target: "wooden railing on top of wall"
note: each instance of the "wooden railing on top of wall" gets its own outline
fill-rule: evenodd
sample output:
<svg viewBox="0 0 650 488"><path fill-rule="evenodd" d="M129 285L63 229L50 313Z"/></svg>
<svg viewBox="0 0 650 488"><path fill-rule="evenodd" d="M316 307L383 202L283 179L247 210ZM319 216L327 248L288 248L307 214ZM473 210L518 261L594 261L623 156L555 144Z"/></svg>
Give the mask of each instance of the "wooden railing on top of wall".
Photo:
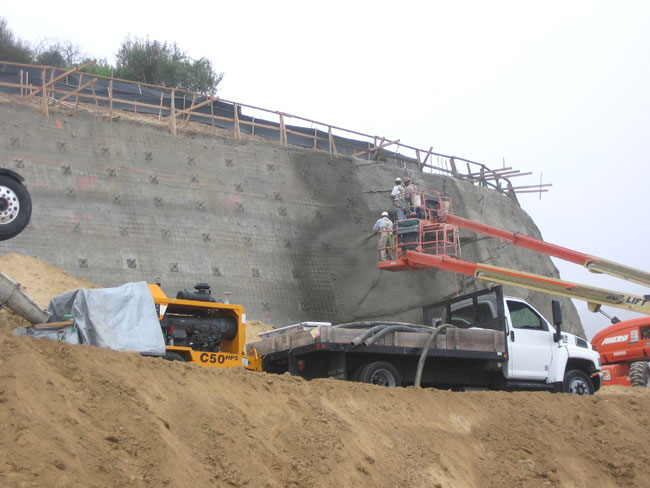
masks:
<svg viewBox="0 0 650 488"><path fill-rule="evenodd" d="M18 84L0 80L0 90L4 87L18 90L23 99L33 99L40 96L42 100L42 112L47 116L49 103L61 104L79 110L79 103L94 103L96 109L103 112L108 111L108 120L113 121L115 111L129 110L136 113L145 111L149 114L157 113L158 121L167 121L170 132L176 136L180 123L186 129L190 121L199 122L217 127L216 121L226 122L238 140L242 137L242 129L247 127L250 134L259 135L260 130L277 133L277 140L283 145L289 145L289 137L304 139L306 144L297 144L317 150L326 150L333 156L362 157L372 160L390 160L411 165L426 173L444 174L494 189L512 197L519 193L545 193L552 184L539 184L523 186L512 186L510 178L532 175L507 167L492 170L484 164L462 158L434 152L432 147L424 149L405 144L401 140L375 136L298 116L225 99L172 88L104 77L83 72L82 69L95 62L91 61L72 69L65 69L5 62L0 62L0 76L10 68L19 73ZM142 86L159 94L159 103L153 104L134 99L122 99L114 94L114 84L136 85L142 94ZM232 106L233 117L215 114L214 107L217 102ZM264 113L271 121L243 115L242 109ZM41 76L40 86L34 86L29 79L29 73L40 72ZM108 87L105 94L95 92L95 83L101 79ZM183 97L183 107L175 107L175 99ZM308 125L292 126L286 124L288 120ZM198 108L210 107L210 112L199 112ZM188 108L185 101L190 98L191 102Z"/></svg>

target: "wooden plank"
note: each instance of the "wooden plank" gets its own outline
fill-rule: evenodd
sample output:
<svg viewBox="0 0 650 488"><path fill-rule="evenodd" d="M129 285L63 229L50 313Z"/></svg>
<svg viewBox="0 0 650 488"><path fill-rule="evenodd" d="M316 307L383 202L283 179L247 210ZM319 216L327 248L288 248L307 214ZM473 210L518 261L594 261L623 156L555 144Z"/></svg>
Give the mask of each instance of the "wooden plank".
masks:
<svg viewBox="0 0 650 488"><path fill-rule="evenodd" d="M54 322L30 325L30 327L39 328L51 328L64 327L74 325L74 321L62 321L60 322Z"/></svg>
<svg viewBox="0 0 650 488"><path fill-rule="evenodd" d="M69 75L82 69L96 62L92 60L78 67L68 70L61 75L57 77L52 79L45 85L41 88L37 89L28 95L27 95L26 99L39 93L55 83ZM45 67L44 70L45 72ZM44 79L45 81L45 76Z"/></svg>
<svg viewBox="0 0 650 488"><path fill-rule="evenodd" d="M97 77L93 79L88 81L63 97L57 100L59 103L76 94L77 94L77 103L79 98L78 93L82 90L86 88L90 85L95 83L97 81Z"/></svg>
<svg viewBox="0 0 650 488"><path fill-rule="evenodd" d="M512 188L516 191L520 189L538 188L549 187L553 186L553 184L538 184L534 185L531 185L514 187Z"/></svg>
<svg viewBox="0 0 650 488"><path fill-rule="evenodd" d="M46 75L47 73L46 68L43 68L42 75L42 90L43 94L41 111L45 116L49 116L48 105L48 99L46 79ZM28 98L38 91L38 90L29 94L26 98Z"/></svg>
<svg viewBox="0 0 650 488"><path fill-rule="evenodd" d="M187 109L182 112L187 114L185 121L184 129L185 128L187 128L191 117L191 113L195 108L196 97L196 93L195 93L192 99L192 101L191 106Z"/></svg>
<svg viewBox="0 0 650 488"><path fill-rule="evenodd" d="M170 111L170 128L171 132L175 137L177 134L176 126L175 105L175 91L173 88L171 92Z"/></svg>
<svg viewBox="0 0 650 488"><path fill-rule="evenodd" d="M240 140L241 136L240 129L240 124L238 114L238 108L239 108L237 104L235 104L234 107L234 127L233 125L235 135L237 140Z"/></svg>
<svg viewBox="0 0 650 488"><path fill-rule="evenodd" d="M284 120L284 116L285 115L281 114L279 115L280 121L280 138L282 145L287 146L287 136L285 124Z"/></svg>

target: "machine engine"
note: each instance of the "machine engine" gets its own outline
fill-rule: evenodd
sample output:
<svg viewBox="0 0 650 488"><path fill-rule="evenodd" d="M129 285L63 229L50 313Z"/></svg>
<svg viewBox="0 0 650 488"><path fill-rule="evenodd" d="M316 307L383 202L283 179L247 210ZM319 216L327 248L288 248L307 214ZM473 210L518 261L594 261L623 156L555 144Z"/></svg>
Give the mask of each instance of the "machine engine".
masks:
<svg viewBox="0 0 650 488"><path fill-rule="evenodd" d="M239 331L236 317L222 317L222 310L197 305L178 305L170 306L161 321L161 326L166 344L172 346L190 347L194 350L213 352L218 352L222 340L233 340ZM200 302L217 302L210 294L210 287L204 283L200 283L195 286L196 292L184 290L177 294L178 299Z"/></svg>

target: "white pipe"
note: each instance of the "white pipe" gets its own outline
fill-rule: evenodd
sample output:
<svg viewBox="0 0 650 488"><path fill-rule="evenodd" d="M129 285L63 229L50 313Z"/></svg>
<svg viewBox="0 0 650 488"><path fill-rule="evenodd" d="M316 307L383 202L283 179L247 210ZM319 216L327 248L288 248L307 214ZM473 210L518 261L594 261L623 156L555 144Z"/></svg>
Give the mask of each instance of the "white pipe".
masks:
<svg viewBox="0 0 650 488"><path fill-rule="evenodd" d="M19 315L27 320L32 324L45 323L50 319L50 314L39 307L32 298L27 295L20 289L19 285L6 275L0 272L0 306L6 306Z"/></svg>

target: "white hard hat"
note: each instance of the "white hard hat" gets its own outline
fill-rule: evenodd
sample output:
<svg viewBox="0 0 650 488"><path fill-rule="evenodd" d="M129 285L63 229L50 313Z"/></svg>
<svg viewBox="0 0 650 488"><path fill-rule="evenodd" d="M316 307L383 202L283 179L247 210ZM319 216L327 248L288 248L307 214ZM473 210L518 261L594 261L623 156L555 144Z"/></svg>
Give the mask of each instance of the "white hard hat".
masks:
<svg viewBox="0 0 650 488"><path fill-rule="evenodd" d="M385 212L382 212L381 216L384 217L384 216L388 217L388 215L389 215L387 211L383 211Z"/></svg>
<svg viewBox="0 0 650 488"><path fill-rule="evenodd" d="M400 177L396 177L395 180L395 182L400 182L402 181Z"/></svg>

